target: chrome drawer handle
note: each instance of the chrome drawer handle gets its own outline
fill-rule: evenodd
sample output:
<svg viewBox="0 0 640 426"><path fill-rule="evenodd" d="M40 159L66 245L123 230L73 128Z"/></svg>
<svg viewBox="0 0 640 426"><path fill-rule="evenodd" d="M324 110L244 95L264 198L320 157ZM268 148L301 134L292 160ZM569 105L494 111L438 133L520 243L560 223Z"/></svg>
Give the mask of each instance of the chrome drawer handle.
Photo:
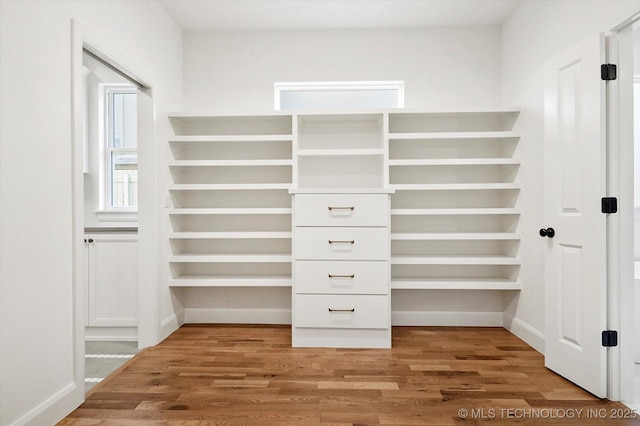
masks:
<svg viewBox="0 0 640 426"><path fill-rule="evenodd" d="M355 278L355 274L346 275L342 275L332 274L329 273L328 276L330 279L337 278L349 278L351 279Z"/></svg>
<svg viewBox="0 0 640 426"><path fill-rule="evenodd" d="M330 211L335 210L351 210L351 211L355 210L355 206L328 206L328 210Z"/></svg>
<svg viewBox="0 0 640 426"><path fill-rule="evenodd" d="M355 308L347 309L338 309L328 308L328 311L331 312L355 312Z"/></svg>
<svg viewBox="0 0 640 426"><path fill-rule="evenodd" d="M328 240L328 243L331 244L352 244L352 246L355 242L355 240Z"/></svg>

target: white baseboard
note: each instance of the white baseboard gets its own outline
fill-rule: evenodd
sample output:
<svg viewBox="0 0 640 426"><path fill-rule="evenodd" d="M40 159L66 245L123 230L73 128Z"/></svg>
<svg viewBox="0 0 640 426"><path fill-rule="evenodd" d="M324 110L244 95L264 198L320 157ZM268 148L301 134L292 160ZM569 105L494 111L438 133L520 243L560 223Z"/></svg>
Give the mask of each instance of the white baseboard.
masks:
<svg viewBox="0 0 640 426"><path fill-rule="evenodd" d="M515 318L510 315L504 314L504 318L503 327L524 341L542 354L544 354L544 342L545 338L543 333L517 318Z"/></svg>
<svg viewBox="0 0 640 426"><path fill-rule="evenodd" d="M83 401L84 397L84 383L81 383L82 388L79 392L78 387L75 383L70 383L18 419L8 425L11 426L36 425L51 425L55 424L61 420L80 405Z"/></svg>
<svg viewBox="0 0 640 426"><path fill-rule="evenodd" d="M503 326L503 312L450 312L428 311L392 311L391 315L392 321L392 326L470 326L499 327Z"/></svg>
<svg viewBox="0 0 640 426"><path fill-rule="evenodd" d="M247 324L291 324L291 309L221 309L199 308L185 308L184 313L184 323L224 323Z"/></svg>
<svg viewBox="0 0 640 426"><path fill-rule="evenodd" d="M85 341L138 341L138 331L137 327L85 327Z"/></svg>
<svg viewBox="0 0 640 426"><path fill-rule="evenodd" d="M165 339L176 330L184 323L184 311L177 314L173 314L161 322L160 326L160 330L159 341L161 341Z"/></svg>

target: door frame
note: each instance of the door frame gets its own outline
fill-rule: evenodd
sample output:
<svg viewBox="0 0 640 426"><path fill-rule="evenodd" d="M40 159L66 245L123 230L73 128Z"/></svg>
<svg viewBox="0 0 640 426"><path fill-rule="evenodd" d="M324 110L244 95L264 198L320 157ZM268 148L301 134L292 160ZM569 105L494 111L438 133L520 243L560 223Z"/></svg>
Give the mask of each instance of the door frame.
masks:
<svg viewBox="0 0 640 426"><path fill-rule="evenodd" d="M629 18L611 30L608 39L607 62L618 65L618 78L608 82L607 86L607 188L609 196L619 197L619 209L617 214L608 215L607 221L608 247L608 287L607 292L608 330L619 330L619 346L608 349L608 398L637 408L640 404L640 395L636 395L634 389L635 359L635 348L633 336L638 334L634 320L634 233L628 231L634 229L634 183L633 98L633 45L631 37L631 30L640 26L640 13ZM631 90L626 87L630 82Z"/></svg>
<svg viewBox="0 0 640 426"><path fill-rule="evenodd" d="M114 46L90 31L76 20L71 19L71 95L72 121L71 125L72 187L72 227L74 330L73 334L74 356L74 380L78 394L84 401L84 390L85 320L88 310L87 291L88 285L84 259L84 179L83 166L84 162L83 101L83 50L87 50L109 64L119 72L140 86L138 93L142 100L138 102L138 158L140 175L139 184L138 215L138 347L146 347L157 343L158 337L156 268L156 222L154 205L155 181L153 117L153 85L147 82L132 61L123 57Z"/></svg>

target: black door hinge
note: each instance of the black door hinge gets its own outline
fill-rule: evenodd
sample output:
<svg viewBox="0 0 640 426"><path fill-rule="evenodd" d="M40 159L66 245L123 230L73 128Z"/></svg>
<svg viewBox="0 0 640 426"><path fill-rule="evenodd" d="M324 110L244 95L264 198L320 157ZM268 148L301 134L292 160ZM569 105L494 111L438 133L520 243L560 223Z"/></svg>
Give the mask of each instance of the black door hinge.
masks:
<svg viewBox="0 0 640 426"><path fill-rule="evenodd" d="M603 197L601 201L601 211L606 214L617 213L618 209L617 197Z"/></svg>
<svg viewBox="0 0 640 426"><path fill-rule="evenodd" d="M602 331L602 346L605 347L614 347L618 346L618 332L614 330L604 330L606 331Z"/></svg>
<svg viewBox="0 0 640 426"><path fill-rule="evenodd" d="M601 79L606 81L615 80L616 80L617 76L617 66L614 64L602 64L601 67Z"/></svg>

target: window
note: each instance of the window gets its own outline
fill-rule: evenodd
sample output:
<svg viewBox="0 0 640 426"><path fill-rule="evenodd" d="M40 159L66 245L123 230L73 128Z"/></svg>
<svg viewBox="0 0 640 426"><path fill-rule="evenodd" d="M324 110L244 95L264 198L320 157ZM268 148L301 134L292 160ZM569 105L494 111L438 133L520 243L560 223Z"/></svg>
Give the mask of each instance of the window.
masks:
<svg viewBox="0 0 640 426"><path fill-rule="evenodd" d="M339 82L275 83L275 110L295 110L299 111L312 110L361 109L404 108L404 81L356 81L354 82Z"/></svg>
<svg viewBox="0 0 640 426"><path fill-rule="evenodd" d="M104 174L104 203L106 210L137 210L138 174L137 145L137 94L135 89L130 86L115 85L104 85L105 112L106 110L105 125Z"/></svg>

